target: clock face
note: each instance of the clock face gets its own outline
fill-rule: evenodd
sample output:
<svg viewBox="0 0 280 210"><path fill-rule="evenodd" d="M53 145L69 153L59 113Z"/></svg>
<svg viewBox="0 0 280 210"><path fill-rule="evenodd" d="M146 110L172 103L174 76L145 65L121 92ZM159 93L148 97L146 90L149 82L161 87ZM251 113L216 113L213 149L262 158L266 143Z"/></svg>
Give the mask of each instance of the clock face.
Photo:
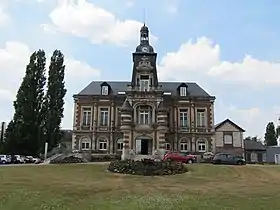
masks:
<svg viewBox="0 0 280 210"><path fill-rule="evenodd" d="M148 47L142 47L142 51L144 52L148 52Z"/></svg>

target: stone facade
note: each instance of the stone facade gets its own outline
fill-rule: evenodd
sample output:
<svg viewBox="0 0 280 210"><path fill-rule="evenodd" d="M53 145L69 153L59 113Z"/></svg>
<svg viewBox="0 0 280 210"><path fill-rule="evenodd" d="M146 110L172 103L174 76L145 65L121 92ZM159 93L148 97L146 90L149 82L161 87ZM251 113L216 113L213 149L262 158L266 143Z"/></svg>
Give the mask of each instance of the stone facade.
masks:
<svg viewBox="0 0 280 210"><path fill-rule="evenodd" d="M133 55L133 68L131 81L124 82L108 81L93 81L79 93L74 96L74 112L73 131L72 148L83 151L103 153L122 153L125 157L131 149L137 154L152 154L156 151L164 152L168 150L197 153L200 154L205 152L214 150L213 144L214 130L214 105L215 97L210 95L195 83L179 82L159 82L157 74L156 63L157 54L149 43L149 33L148 29L145 25L141 28L140 35L140 43Z"/></svg>
<svg viewBox="0 0 280 210"><path fill-rule="evenodd" d="M227 119L222 122L216 125L215 128L215 134L213 139L215 147L214 152L218 153L219 152L224 152L231 153L244 156L244 145L243 132L246 131L228 119Z"/></svg>

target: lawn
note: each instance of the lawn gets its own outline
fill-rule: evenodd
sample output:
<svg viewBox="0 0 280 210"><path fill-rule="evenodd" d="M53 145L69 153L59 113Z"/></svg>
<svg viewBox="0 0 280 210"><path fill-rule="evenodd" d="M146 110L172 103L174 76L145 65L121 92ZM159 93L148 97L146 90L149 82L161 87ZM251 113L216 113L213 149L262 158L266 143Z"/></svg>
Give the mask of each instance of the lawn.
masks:
<svg viewBox="0 0 280 210"><path fill-rule="evenodd" d="M244 210L257 209L280 209L280 166L219 166L199 164L188 165L190 172L181 175L158 177L145 177L128 175L114 174L106 171L106 165L80 164L72 165L22 166L0 167L0 210L41 210L39 209L66 210L135 210L139 209L162 210L172 209L176 210L199 209L215 210L226 209L240 209Z"/></svg>

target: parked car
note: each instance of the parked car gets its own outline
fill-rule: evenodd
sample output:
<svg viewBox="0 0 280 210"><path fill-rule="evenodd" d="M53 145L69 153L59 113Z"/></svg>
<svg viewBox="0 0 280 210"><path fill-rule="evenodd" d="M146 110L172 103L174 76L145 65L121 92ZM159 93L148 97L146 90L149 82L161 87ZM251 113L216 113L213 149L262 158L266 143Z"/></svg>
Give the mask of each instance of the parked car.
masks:
<svg viewBox="0 0 280 210"><path fill-rule="evenodd" d="M74 149L73 148L72 153L79 153L80 151L76 149Z"/></svg>
<svg viewBox="0 0 280 210"><path fill-rule="evenodd" d="M212 152L205 152L202 156L203 159L213 159L214 155Z"/></svg>
<svg viewBox="0 0 280 210"><path fill-rule="evenodd" d="M0 155L0 164L7 164L11 163L11 156L9 155Z"/></svg>
<svg viewBox="0 0 280 210"><path fill-rule="evenodd" d="M245 165L246 163L245 159L243 157L227 153L219 153L215 155L213 159L213 164L222 164L239 165Z"/></svg>
<svg viewBox="0 0 280 210"><path fill-rule="evenodd" d="M25 158L23 156L19 155L12 155L11 158L11 162L15 164L21 164L25 163Z"/></svg>
<svg viewBox="0 0 280 210"><path fill-rule="evenodd" d="M173 152L169 152L164 155L163 160L170 160L186 163L192 164L192 163L196 162L196 156L194 155L189 154L185 153Z"/></svg>
<svg viewBox="0 0 280 210"><path fill-rule="evenodd" d="M37 164L42 163L42 159L38 158L33 158L35 164Z"/></svg>
<svg viewBox="0 0 280 210"><path fill-rule="evenodd" d="M36 160L35 159L33 156L26 156L25 158L25 162L28 163L35 163Z"/></svg>

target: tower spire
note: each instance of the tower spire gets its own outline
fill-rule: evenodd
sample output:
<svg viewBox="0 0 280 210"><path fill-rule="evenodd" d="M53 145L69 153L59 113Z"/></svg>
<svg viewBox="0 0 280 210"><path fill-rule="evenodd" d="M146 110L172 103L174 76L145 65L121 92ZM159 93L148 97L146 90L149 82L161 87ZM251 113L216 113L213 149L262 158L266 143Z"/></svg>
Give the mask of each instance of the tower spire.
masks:
<svg viewBox="0 0 280 210"><path fill-rule="evenodd" d="M146 17L146 8L144 6L143 11L143 21L145 27Z"/></svg>

